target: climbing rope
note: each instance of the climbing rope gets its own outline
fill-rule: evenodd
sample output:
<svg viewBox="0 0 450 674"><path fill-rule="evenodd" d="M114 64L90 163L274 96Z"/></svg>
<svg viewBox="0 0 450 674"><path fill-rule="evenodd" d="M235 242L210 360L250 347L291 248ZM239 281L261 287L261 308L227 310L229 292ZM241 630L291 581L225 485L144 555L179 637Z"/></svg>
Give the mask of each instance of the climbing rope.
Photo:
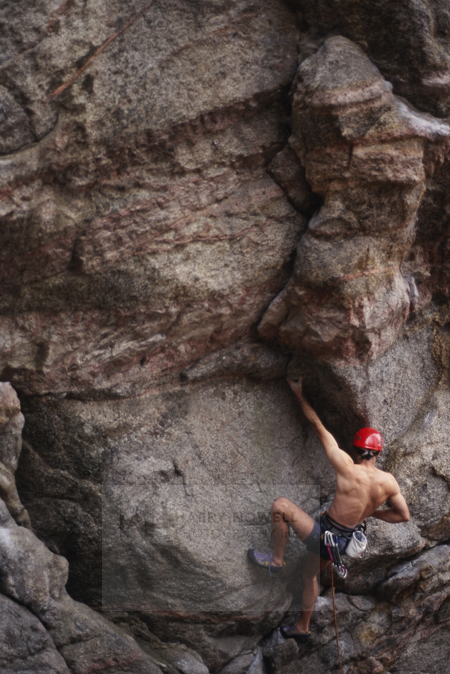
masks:
<svg viewBox="0 0 450 674"><path fill-rule="evenodd" d="M339 642L338 635L337 619L336 610L335 600L334 577L334 572L333 565L331 565L331 576L332 596L333 608L336 637L337 651L340 670L340 674L343 674L342 662L341 659Z"/></svg>

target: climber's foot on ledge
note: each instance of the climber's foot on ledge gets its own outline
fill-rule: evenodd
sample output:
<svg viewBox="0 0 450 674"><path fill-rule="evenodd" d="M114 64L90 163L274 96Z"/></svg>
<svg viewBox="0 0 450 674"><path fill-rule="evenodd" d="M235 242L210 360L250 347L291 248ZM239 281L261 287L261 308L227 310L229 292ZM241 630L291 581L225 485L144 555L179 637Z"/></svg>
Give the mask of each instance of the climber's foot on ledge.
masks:
<svg viewBox="0 0 450 674"><path fill-rule="evenodd" d="M309 631L305 633L297 632L295 628L295 624L290 626L285 626L280 628L280 632L285 639L292 638L300 643L306 643L309 641L311 634Z"/></svg>
<svg viewBox="0 0 450 674"><path fill-rule="evenodd" d="M257 566L267 569L271 572L277 573L281 571L285 563L278 565L275 564L273 558L273 552L261 553L252 548L247 551L247 556L250 561Z"/></svg>

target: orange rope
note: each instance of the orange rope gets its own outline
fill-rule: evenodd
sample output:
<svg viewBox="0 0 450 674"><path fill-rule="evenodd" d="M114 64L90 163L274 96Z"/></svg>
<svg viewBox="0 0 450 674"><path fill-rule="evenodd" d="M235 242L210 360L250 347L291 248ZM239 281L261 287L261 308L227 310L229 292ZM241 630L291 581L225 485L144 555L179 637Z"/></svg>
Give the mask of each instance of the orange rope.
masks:
<svg viewBox="0 0 450 674"><path fill-rule="evenodd" d="M340 673L343 674L342 664L341 659L339 643L338 634L337 622L336 609L335 601L334 578L334 574L333 565L331 565L331 576L332 596L333 608L334 618L336 637L337 649L339 665L340 669Z"/></svg>

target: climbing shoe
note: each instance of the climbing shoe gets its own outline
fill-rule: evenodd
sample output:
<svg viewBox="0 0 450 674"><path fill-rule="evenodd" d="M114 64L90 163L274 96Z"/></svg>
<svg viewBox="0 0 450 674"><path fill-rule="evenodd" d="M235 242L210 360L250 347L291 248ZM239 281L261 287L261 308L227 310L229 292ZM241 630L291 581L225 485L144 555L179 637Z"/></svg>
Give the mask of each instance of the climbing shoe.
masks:
<svg viewBox="0 0 450 674"><path fill-rule="evenodd" d="M295 625L290 626L285 626L280 628L280 632L285 639L291 638L300 643L306 643L310 640L311 632L304 633L300 633L295 630Z"/></svg>
<svg viewBox="0 0 450 674"><path fill-rule="evenodd" d="M273 564L273 552L261 553L252 548L247 551L247 556L250 561L257 566L264 568L269 570L269 573L273 572L276 573L280 572L285 564L284 561L282 566L277 566Z"/></svg>

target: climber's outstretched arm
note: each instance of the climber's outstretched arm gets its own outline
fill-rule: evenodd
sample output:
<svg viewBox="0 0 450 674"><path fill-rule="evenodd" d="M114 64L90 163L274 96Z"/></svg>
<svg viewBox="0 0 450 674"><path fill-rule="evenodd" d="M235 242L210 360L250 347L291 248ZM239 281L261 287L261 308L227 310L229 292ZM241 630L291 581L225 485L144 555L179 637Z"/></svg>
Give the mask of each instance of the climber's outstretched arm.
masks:
<svg viewBox="0 0 450 674"><path fill-rule="evenodd" d="M304 397L302 391L302 380L294 381L288 378L288 383L298 400L304 415L314 430L323 446L328 459L337 472L344 474L355 465L347 453L340 449L334 437L324 426L316 413Z"/></svg>

